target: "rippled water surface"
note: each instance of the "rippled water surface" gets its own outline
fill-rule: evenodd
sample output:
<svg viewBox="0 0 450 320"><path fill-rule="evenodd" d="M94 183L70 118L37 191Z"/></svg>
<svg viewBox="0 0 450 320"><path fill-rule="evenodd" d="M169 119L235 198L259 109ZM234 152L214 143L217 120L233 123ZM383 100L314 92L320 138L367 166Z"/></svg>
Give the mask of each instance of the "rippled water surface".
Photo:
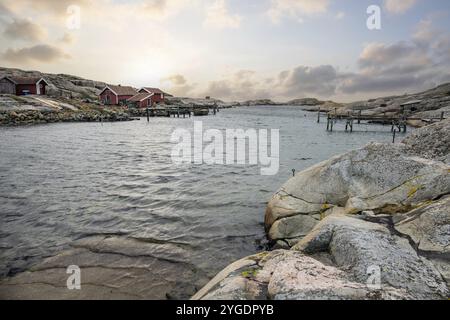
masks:
<svg viewBox="0 0 450 320"><path fill-rule="evenodd" d="M317 114L304 112L294 107L250 107L246 108L223 110L215 116L195 118L202 121L204 128L280 128L280 170L276 176L261 176L258 166L225 166L189 165L179 166L172 164L170 136L175 128L192 129L194 119L152 118L149 124L145 121L110 123L69 123L0 129L0 245L1 255L0 272L2 276L16 273L67 247L70 242L92 235L105 234L129 236L163 243L167 241L186 244L188 261L210 277L232 261L262 249L265 237L263 222L265 205L271 196L292 174L291 169L301 170L329 157L361 146L370 141L391 141L390 127L360 125L353 134L343 132L342 123L333 134L325 131L326 123L316 124Z"/></svg>

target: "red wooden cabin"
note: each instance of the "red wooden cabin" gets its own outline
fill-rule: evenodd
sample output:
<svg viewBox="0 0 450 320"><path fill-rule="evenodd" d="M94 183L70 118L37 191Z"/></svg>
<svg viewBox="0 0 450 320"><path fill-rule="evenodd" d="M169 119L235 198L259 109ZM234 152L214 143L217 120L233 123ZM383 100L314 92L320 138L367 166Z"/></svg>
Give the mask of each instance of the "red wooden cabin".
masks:
<svg viewBox="0 0 450 320"><path fill-rule="evenodd" d="M46 95L46 87L48 86L48 82L43 78L38 78L16 77L4 77L0 79L0 93L6 94L25 95Z"/></svg>
<svg viewBox="0 0 450 320"><path fill-rule="evenodd" d="M142 92L144 93L139 93L129 99L128 100L128 105L133 106L139 108L147 108L152 106L153 105L153 101L154 95L147 92Z"/></svg>
<svg viewBox="0 0 450 320"><path fill-rule="evenodd" d="M108 85L103 89L99 95L101 102L106 105L115 105L126 104L128 99L129 99L137 94L137 91L133 88L129 86L125 86L117 85L119 86Z"/></svg>
<svg viewBox="0 0 450 320"><path fill-rule="evenodd" d="M164 103L165 101L165 96L166 94L161 90L157 88L146 87L139 89L139 93L147 93L152 95L152 106L153 104L154 103Z"/></svg>

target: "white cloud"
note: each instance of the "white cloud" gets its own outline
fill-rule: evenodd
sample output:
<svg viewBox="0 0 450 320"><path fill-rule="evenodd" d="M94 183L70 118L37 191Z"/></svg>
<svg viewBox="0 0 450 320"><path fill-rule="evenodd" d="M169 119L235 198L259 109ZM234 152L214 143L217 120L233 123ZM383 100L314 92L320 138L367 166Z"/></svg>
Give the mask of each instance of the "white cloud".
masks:
<svg viewBox="0 0 450 320"><path fill-rule="evenodd" d="M221 29L226 28L239 28L241 23L242 17L237 14L230 14L226 5L225 0L216 0L211 6L207 7L206 12L206 17L204 22L204 26L208 27L212 27Z"/></svg>
<svg viewBox="0 0 450 320"><path fill-rule="evenodd" d="M400 14L404 13L414 6L416 4L417 0L384 0L384 6L386 10L390 13L396 14Z"/></svg>
<svg viewBox="0 0 450 320"><path fill-rule="evenodd" d="M302 21L302 16L308 16L325 13L327 11L329 4L329 0L271 0L271 6L267 13L268 15L274 23L278 23L282 18L286 16Z"/></svg>

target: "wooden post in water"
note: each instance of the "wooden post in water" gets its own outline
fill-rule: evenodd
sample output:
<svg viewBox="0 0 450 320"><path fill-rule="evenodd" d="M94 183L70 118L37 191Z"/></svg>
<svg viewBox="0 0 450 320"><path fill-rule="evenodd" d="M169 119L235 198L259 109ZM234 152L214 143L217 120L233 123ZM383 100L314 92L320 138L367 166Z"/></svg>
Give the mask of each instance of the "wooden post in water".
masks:
<svg viewBox="0 0 450 320"><path fill-rule="evenodd" d="M443 121L444 119L444 112L441 112L440 121Z"/></svg>
<svg viewBox="0 0 450 320"><path fill-rule="evenodd" d="M330 121L330 116L331 115L327 114L327 131L329 131Z"/></svg>
<svg viewBox="0 0 450 320"><path fill-rule="evenodd" d="M147 106L146 111L147 122L149 122L150 115L149 114L149 109Z"/></svg>
<svg viewBox="0 0 450 320"><path fill-rule="evenodd" d="M394 129L393 132L393 138L392 143L395 143L396 133L396 129Z"/></svg>
<svg viewBox="0 0 450 320"><path fill-rule="evenodd" d="M320 123L320 108L319 106L318 113L317 123Z"/></svg>
<svg viewBox="0 0 450 320"><path fill-rule="evenodd" d="M361 120L362 110L359 110L358 117L358 124L360 124Z"/></svg>

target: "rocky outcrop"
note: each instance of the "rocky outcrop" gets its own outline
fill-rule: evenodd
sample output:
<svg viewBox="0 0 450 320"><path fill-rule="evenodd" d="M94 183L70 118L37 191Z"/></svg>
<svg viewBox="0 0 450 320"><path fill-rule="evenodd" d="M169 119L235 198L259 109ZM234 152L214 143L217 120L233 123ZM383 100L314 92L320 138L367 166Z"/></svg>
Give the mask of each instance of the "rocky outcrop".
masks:
<svg viewBox="0 0 450 320"><path fill-rule="evenodd" d="M337 214L328 217L315 227L313 231L290 250L278 250L263 253L242 259L223 271L205 287L196 294L192 299L306 299L311 300L350 299L445 299L449 293L447 286L440 273L430 261L418 255L406 239L394 234L384 225L365 221L363 216L353 217L346 215Z"/></svg>
<svg viewBox="0 0 450 320"><path fill-rule="evenodd" d="M420 253L428 258L437 268L449 285L450 283L450 195L429 204L411 211L405 214L398 214L393 217L394 226L396 231L410 239L414 246Z"/></svg>
<svg viewBox="0 0 450 320"><path fill-rule="evenodd" d="M228 103L218 99L213 98L203 99L199 98L177 97L166 97L166 104L171 106L190 107L194 106L199 107L212 108L216 106L221 109L228 108L239 105L239 103L235 102Z"/></svg>
<svg viewBox="0 0 450 320"><path fill-rule="evenodd" d="M270 99L257 99L255 100L249 100L242 102L239 103L239 105L244 106L265 106L263 105L270 106L283 105L283 103L275 102Z"/></svg>
<svg viewBox="0 0 450 320"><path fill-rule="evenodd" d="M380 115L384 113L399 114L402 109L401 105L411 101L418 101L418 103L413 106L406 107L405 111L406 111L408 115L414 115L417 117L428 119L433 118L438 118L441 116L441 112L444 112L446 117L450 116L448 107L450 100L450 83L446 83L435 88L418 93L408 94L397 96L385 97L364 101L354 102L346 104L342 108L338 110L338 113L345 114L357 111L362 110L363 114L374 115ZM414 122L415 125L423 125L425 124L420 122L418 123Z"/></svg>
<svg viewBox="0 0 450 320"><path fill-rule="evenodd" d="M401 144L386 144L372 143L360 149L332 158L298 174L287 182L273 197L269 203L266 211L265 222L269 238L274 241L294 242L306 235L322 217L338 212L352 214L372 209L377 214L404 213L421 206L450 192L449 166L439 160L448 157L448 144L450 131L447 130L450 119L437 125L419 130ZM430 139L437 142L433 144L427 143Z"/></svg>
<svg viewBox="0 0 450 320"><path fill-rule="evenodd" d="M25 77L31 77L35 78L44 77L49 82L49 86L47 88L47 94L53 96L71 98L85 99L98 100L98 95L102 89L106 86L106 83L98 81L87 80L79 77L63 74L49 74L36 71L26 71L18 69L6 68L0 68L0 76Z"/></svg>
<svg viewBox="0 0 450 320"><path fill-rule="evenodd" d="M120 110L85 110L73 111L65 110L61 111L49 110L33 110L11 111L0 111L0 125L14 126L21 125L28 125L63 122L104 122L127 121L133 120L132 119L129 114Z"/></svg>
<svg viewBox="0 0 450 320"><path fill-rule="evenodd" d="M449 254L450 232L450 168L447 161L450 132L448 128L450 120L418 130L401 144L384 144L372 143L363 148L330 159L300 173L288 181L273 197L267 207L265 221L269 239L280 249L245 258L221 272L213 281L195 295L194 299L307 299L446 299L449 295L448 283L450 272ZM438 137L439 143L431 144Z"/></svg>
<svg viewBox="0 0 450 320"><path fill-rule="evenodd" d="M428 159L441 161L447 164L450 164L450 121L446 120L425 127L414 132L404 139L403 143L405 144L409 152L424 158Z"/></svg>

